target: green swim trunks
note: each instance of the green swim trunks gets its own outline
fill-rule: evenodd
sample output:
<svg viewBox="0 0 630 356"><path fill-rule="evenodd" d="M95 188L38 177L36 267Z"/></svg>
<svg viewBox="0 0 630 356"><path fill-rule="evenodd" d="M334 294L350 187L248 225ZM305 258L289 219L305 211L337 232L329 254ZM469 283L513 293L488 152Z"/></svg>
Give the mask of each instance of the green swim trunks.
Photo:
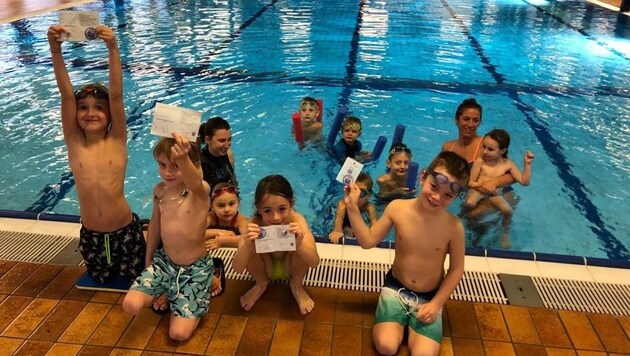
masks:
<svg viewBox="0 0 630 356"><path fill-rule="evenodd" d="M272 268L271 273L269 277L269 280L274 281L287 280L290 278L290 274L285 270L283 262L283 258L272 258Z"/></svg>
<svg viewBox="0 0 630 356"><path fill-rule="evenodd" d="M395 278L390 269L385 278L384 286L382 287L375 314L374 323L391 322L396 322L404 326L408 325L417 333L433 340L440 344L442 340L442 311L441 308L434 322L427 324L423 323L416 318L418 309L421 305L430 301L435 295L436 291L422 293L412 291L406 288Z"/></svg>

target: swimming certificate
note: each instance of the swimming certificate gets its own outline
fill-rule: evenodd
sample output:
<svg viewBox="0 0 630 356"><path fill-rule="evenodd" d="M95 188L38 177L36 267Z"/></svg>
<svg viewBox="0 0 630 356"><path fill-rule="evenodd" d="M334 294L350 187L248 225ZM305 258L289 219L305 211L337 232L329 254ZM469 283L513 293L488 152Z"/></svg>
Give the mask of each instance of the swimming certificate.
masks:
<svg viewBox="0 0 630 356"><path fill-rule="evenodd" d="M160 103L156 103L154 118L151 127L151 134L164 137L172 137L172 133L173 131L177 132L192 142L196 141L201 120L201 112L193 110Z"/></svg>
<svg viewBox="0 0 630 356"><path fill-rule="evenodd" d="M260 233L258 237L255 241L255 248L257 253L268 253L278 251L296 251L296 245L295 234L288 232L288 225L271 225L269 226L260 227Z"/></svg>
<svg viewBox="0 0 630 356"><path fill-rule="evenodd" d="M70 33L60 38L60 40L65 41L79 42L97 39L97 33L96 29L100 24L99 12L95 11L58 11L59 24L65 27Z"/></svg>
<svg viewBox="0 0 630 356"><path fill-rule="evenodd" d="M363 164L349 157L347 157L336 178L336 180L345 185L348 185L355 182L363 167Z"/></svg>

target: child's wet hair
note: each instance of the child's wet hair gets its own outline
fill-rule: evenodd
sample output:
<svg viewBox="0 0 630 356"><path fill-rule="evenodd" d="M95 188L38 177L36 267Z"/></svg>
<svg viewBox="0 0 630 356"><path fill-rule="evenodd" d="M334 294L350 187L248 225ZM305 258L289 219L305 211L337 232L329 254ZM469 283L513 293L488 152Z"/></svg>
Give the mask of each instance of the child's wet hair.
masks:
<svg viewBox="0 0 630 356"><path fill-rule="evenodd" d="M197 143L200 145L205 141L205 136L212 138L217 130L223 129L226 130L230 130L230 125L226 120L218 116L210 118L207 122L201 124L198 131Z"/></svg>
<svg viewBox="0 0 630 356"><path fill-rule="evenodd" d="M500 129L493 129L483 137L489 137L496 141L500 150L504 149L507 150L502 154L503 159L508 157L508 150L510 142L510 137L507 131Z"/></svg>
<svg viewBox="0 0 630 356"><path fill-rule="evenodd" d="M215 200L218 197L223 194L223 191L227 191L236 195L238 201L240 202L240 193L237 186L229 182L222 182L216 184L212 187L210 195L211 199L211 202Z"/></svg>
<svg viewBox="0 0 630 356"><path fill-rule="evenodd" d="M175 144L176 142L174 138L166 137L162 137L157 143L153 150L153 157L157 160L159 155L163 154L171 161L171 149ZM192 162L196 166L200 165L200 160L201 154L198 146L191 142L191 147L188 153L188 156Z"/></svg>
<svg viewBox="0 0 630 356"><path fill-rule="evenodd" d="M261 204L263 199L268 195L277 195L286 198L290 203L294 203L294 195L292 187L286 178L281 175L270 175L261 179L258 183L255 191L254 202L254 207L256 211Z"/></svg>
<svg viewBox="0 0 630 356"><path fill-rule="evenodd" d="M463 100L463 101L458 107L456 111L455 117L456 121L462 114L466 109L477 109L479 112L480 118L479 116L480 121L482 117L482 108L480 104L478 104L474 98L470 98Z"/></svg>
<svg viewBox="0 0 630 356"><path fill-rule="evenodd" d="M400 143L396 143L391 146L389 151L389 155L388 156L387 161L390 161L395 154L404 153L406 153L411 160L412 156L412 152L411 151L406 144L405 144L401 142ZM390 168L386 166L386 173L390 172L391 168Z"/></svg>
<svg viewBox="0 0 630 356"><path fill-rule="evenodd" d="M344 119L342 124L341 127L342 131L348 128L356 127L356 130L360 132L362 129L362 123L360 119L356 117L352 116L349 116Z"/></svg>
<svg viewBox="0 0 630 356"><path fill-rule="evenodd" d="M361 172L358 176L356 180L356 183L361 183L365 184L368 192L371 192L373 187L373 181L369 174L365 172Z"/></svg>
<svg viewBox="0 0 630 356"><path fill-rule="evenodd" d="M449 174L459 182L464 182L463 186L467 186L470 175L470 167L466 159L451 151L443 151L436 156L430 164L425 173L425 178L427 173L433 171L438 167L444 167Z"/></svg>
<svg viewBox="0 0 630 356"><path fill-rule="evenodd" d="M306 105L308 104L309 105L314 106L317 108L319 108L317 101L315 98L308 96L306 97L304 97L300 102L299 107L301 108Z"/></svg>

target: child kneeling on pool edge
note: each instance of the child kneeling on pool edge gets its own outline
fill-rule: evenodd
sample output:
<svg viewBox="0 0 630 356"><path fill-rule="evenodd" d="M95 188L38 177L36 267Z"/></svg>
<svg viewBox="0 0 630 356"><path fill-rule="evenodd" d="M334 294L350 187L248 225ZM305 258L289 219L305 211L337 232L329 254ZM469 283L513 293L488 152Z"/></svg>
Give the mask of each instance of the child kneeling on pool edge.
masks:
<svg viewBox="0 0 630 356"><path fill-rule="evenodd" d="M357 184L352 184L344 190L347 212L355 235L361 247L367 249L375 246L384 239L391 228L395 227L395 258L391 269L386 275L375 314L373 330L374 345L380 354L394 355L402 342L405 327L409 326L408 346L411 354L438 355L442 338L442 307L461 279L464 271L465 241L463 224L445 208L462 192L469 179L469 167L465 159L452 152L441 152L421 175L421 191L415 199L395 200L388 205L379 220L369 228L361 218L358 205L360 193ZM444 260L449 253L449 270L444 275Z"/></svg>
<svg viewBox="0 0 630 356"><path fill-rule="evenodd" d="M208 184L202 178L199 148L179 134L173 132L173 138L162 138L157 144L153 152L159 166L159 174L163 181L157 184L153 190L154 200L153 209L148 231L146 258L145 262L147 267L133 283L123 302L123 309L133 315L137 315L163 293L168 295L172 315L170 320L169 335L172 339L183 341L191 337L199 322L200 318L208 312L210 297L210 286L213 276L213 263L205 245L206 218L210 203ZM157 249L161 239L164 248Z"/></svg>
<svg viewBox="0 0 630 356"><path fill-rule="evenodd" d="M271 175L260 180L256 188L254 199L256 212L250 221L246 235L240 240L233 262L233 269L238 273L242 273L246 267L255 281L255 285L240 298L240 304L245 310L249 311L265 291L270 280L288 280L292 293L298 304L301 314L306 315L314 309L315 303L306 292L303 285L303 280L309 268L317 267L320 259L316 247L315 240L305 218L299 213L293 210L295 202L293 191L289 182L282 175ZM288 225L288 232L295 234L296 246L296 251L279 251L268 253L257 253L255 247L255 241L259 236L262 227L272 225Z"/></svg>

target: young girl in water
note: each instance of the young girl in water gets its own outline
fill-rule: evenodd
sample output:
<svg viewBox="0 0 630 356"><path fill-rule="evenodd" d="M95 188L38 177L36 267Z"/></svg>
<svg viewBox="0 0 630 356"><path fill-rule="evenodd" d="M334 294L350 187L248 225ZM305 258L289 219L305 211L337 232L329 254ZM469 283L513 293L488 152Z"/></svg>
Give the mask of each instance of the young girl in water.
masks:
<svg viewBox="0 0 630 356"><path fill-rule="evenodd" d="M407 188L406 183L408 170L412 155L411 151L404 143L398 143L391 146L386 164L387 169L385 174L378 177L377 184L379 188L379 192L376 196L379 200L388 202L394 199L399 199L412 198L414 193Z"/></svg>
<svg viewBox="0 0 630 356"><path fill-rule="evenodd" d="M240 274L246 267L255 281L255 285L240 298L241 307L249 311L265 291L270 280L289 280L290 288L301 312L304 316L314 310L314 302L303 288L303 280L309 268L313 268L320 264L314 238L304 217L299 213L293 210L295 202L293 191L289 182L282 175L272 175L264 178L258 183L255 193L254 202L256 212L248 225L246 236L239 241L237 251L233 261L233 269ZM296 245L296 251L279 251L268 253L257 253L255 247L255 241L260 235L262 227L273 225L288 225L287 231L295 235Z"/></svg>
<svg viewBox="0 0 630 356"><path fill-rule="evenodd" d="M524 169L522 173L516 166L514 162L508 158L508 149L510 142L509 134L505 131L500 129L496 129L491 131L483 137L482 146L482 155L474 161L469 180L469 189L462 207L468 210L475 208L481 199L488 195L486 195L477 190L482 183L488 180L508 174L512 176L514 180L525 186L529 185L531 178L531 163L534 158L533 152L529 151L524 155ZM512 209L503 197L501 192L497 191L487 197L493 205L500 210L503 216L501 243L502 248L509 248L511 245L509 241L509 228L511 221Z"/></svg>
<svg viewBox="0 0 630 356"><path fill-rule="evenodd" d="M230 183L219 183L212 189L210 197L211 201L211 210L208 214L207 223L207 227L205 236L206 246L209 251L226 246L233 247L237 247L240 236L247 231L248 219L239 213L240 201L239 191L237 187Z"/></svg>

